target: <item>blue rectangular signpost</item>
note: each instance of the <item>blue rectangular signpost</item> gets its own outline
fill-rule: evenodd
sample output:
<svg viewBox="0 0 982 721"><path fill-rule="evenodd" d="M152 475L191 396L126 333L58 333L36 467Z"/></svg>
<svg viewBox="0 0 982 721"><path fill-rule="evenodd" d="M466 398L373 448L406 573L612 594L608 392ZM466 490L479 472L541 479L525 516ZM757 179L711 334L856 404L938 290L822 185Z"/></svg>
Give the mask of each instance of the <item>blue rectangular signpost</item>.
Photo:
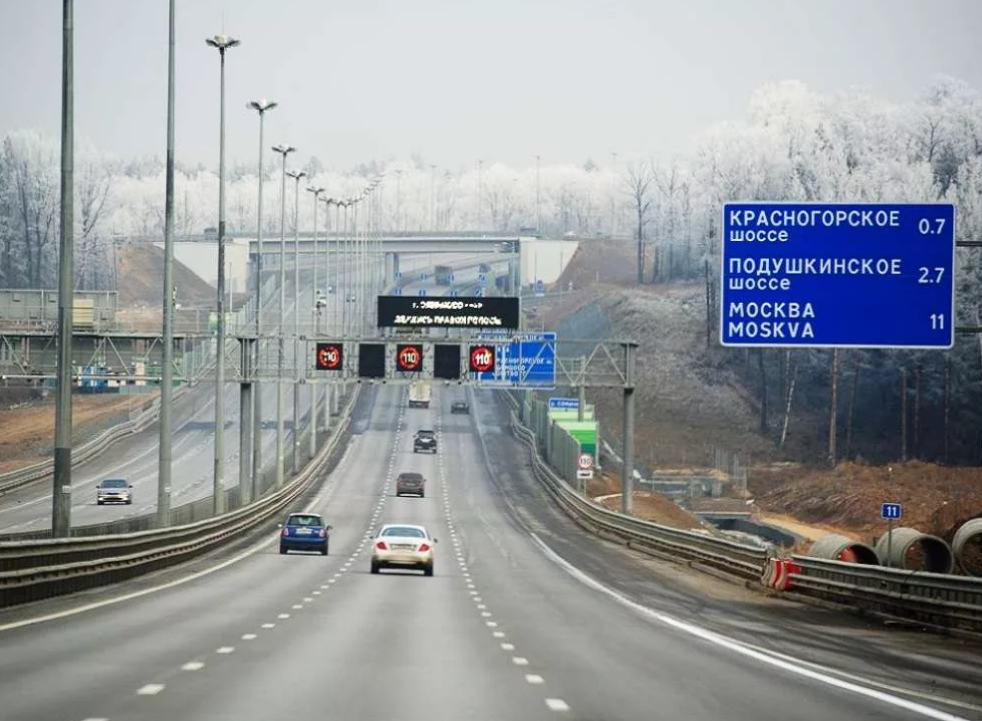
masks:
<svg viewBox="0 0 982 721"><path fill-rule="evenodd" d="M555 332L517 334L506 339L491 333L485 334L488 342L496 346L496 367L494 372L471 373L473 379L489 386L494 386L548 390L555 388L555 347L557 336Z"/></svg>
<svg viewBox="0 0 982 721"><path fill-rule="evenodd" d="M881 518L885 520L900 520L902 517L902 505L898 503L885 502L881 504Z"/></svg>
<svg viewBox="0 0 982 721"><path fill-rule="evenodd" d="M577 398L572 398L550 397L549 400L549 408L559 410L576 410L579 406L579 402Z"/></svg>
<svg viewBox="0 0 982 721"><path fill-rule="evenodd" d="M722 280L720 338L723 347L763 347L945 349L954 345L955 205L949 204L740 203L723 204Z"/></svg>

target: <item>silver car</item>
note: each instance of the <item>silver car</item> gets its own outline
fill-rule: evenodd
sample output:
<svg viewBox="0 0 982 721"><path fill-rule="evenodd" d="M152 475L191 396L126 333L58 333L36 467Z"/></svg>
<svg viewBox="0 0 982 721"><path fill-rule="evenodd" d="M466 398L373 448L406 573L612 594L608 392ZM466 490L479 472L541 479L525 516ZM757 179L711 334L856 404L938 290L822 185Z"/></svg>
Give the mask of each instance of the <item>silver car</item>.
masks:
<svg viewBox="0 0 982 721"><path fill-rule="evenodd" d="M128 505L133 503L132 486L124 479L104 479L97 486L97 505L102 505L106 503L124 503Z"/></svg>
<svg viewBox="0 0 982 721"><path fill-rule="evenodd" d="M430 536L424 526L411 524L385 524L374 540L370 568L372 574L378 574L382 568L394 567L422 569L425 576L434 576L434 557L433 548L438 540Z"/></svg>

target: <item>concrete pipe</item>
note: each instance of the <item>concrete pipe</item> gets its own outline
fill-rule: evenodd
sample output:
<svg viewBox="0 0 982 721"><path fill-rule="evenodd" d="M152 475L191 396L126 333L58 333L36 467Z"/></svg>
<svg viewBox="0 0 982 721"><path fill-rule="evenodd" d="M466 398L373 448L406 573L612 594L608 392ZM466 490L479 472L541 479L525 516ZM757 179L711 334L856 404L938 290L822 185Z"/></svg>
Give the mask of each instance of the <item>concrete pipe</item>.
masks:
<svg viewBox="0 0 982 721"><path fill-rule="evenodd" d="M870 546L841 535L829 534L814 542L811 546L808 553L809 557L867 565L879 565L880 561L876 551Z"/></svg>
<svg viewBox="0 0 982 721"><path fill-rule="evenodd" d="M982 518L975 518L964 523L955 533L952 542L954 553L961 567L968 575L982 577Z"/></svg>
<svg viewBox="0 0 982 721"><path fill-rule="evenodd" d="M913 528L903 527L893 529L891 550L889 559L887 553L889 534L885 533L877 540L876 552L882 564L894 568L939 573L951 573L954 568L954 556L952 550L944 540L936 536L925 534Z"/></svg>

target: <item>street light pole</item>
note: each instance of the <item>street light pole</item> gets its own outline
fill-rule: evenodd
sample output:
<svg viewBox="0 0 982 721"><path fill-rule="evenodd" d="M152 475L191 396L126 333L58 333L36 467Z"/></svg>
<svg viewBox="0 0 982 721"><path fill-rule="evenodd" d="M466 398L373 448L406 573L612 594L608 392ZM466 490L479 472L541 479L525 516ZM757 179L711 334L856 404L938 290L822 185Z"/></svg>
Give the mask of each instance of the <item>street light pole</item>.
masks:
<svg viewBox="0 0 982 721"><path fill-rule="evenodd" d="M535 155L536 163L536 173L535 177L536 181L536 232L541 234L542 232L540 196L540 155Z"/></svg>
<svg viewBox="0 0 982 721"><path fill-rule="evenodd" d="M293 443L292 464L293 474L299 470L300 416L300 373L299 342L300 328L299 324L300 312L299 250L299 188L300 180L308 175L303 171L288 171L286 175L295 180L294 237L294 306L293 363L294 367L293 376L293 432L292 439Z"/></svg>
<svg viewBox="0 0 982 721"><path fill-rule="evenodd" d="M71 517L72 387L72 339L74 244L74 132L74 89L73 85L74 65L74 37L73 0L63 0L62 89L60 193L61 204L59 254L58 339L54 468L52 498L52 532L54 537L66 537L70 535Z"/></svg>
<svg viewBox="0 0 982 721"><path fill-rule="evenodd" d="M264 140L264 122L266 112L277 107L278 103L266 100L259 100L248 103L247 108L256 110L259 116L259 151L258 184L257 235L257 250L255 276L256 309L255 313L256 343L254 369L258 377L262 356L262 313L263 299L262 295L263 285L262 277L263 269L263 228ZM257 382L253 397L253 454L250 498L256 498L261 492L260 483L262 476L262 438L263 434L262 389ZM240 487L246 488L240 479Z"/></svg>
<svg viewBox="0 0 982 721"><path fill-rule="evenodd" d="M224 426L225 422L224 401L225 321L225 209L225 58L227 49L239 45L240 41L225 35L217 35L206 40L207 45L219 49L220 59L220 90L219 189L218 254L216 368L216 379L214 447L213 502L213 514L218 515L224 511Z"/></svg>
<svg viewBox="0 0 982 721"><path fill-rule="evenodd" d="M319 336L319 322L321 311L321 292L318 280L318 231L317 218L318 202L320 195L325 189L321 187L308 186L306 190L314 195L313 214L313 281L312 286L314 290L313 305L314 318L313 336L316 340ZM310 384L310 406L309 425L310 429L309 446L309 453L311 460L316 456L317 444L318 384Z"/></svg>
<svg viewBox="0 0 982 721"><path fill-rule="evenodd" d="M173 327L174 299L173 295L174 215L175 127L175 0L169 0L168 63L165 192L164 235L163 322L163 349L161 386L157 500L157 527L167 527L170 521L170 505L172 458L172 420L171 407L173 391ZM183 369L187 377L188 370L186 362Z"/></svg>
<svg viewBox="0 0 982 721"><path fill-rule="evenodd" d="M277 443L276 488L281 487L284 481L285 463L284 436L284 398L283 379L285 360L285 338L284 334L285 312L285 203L286 181L286 159L288 154L297 150L293 147L281 144L271 148L282 155L281 210L279 268L279 289L278 358L277 389Z"/></svg>

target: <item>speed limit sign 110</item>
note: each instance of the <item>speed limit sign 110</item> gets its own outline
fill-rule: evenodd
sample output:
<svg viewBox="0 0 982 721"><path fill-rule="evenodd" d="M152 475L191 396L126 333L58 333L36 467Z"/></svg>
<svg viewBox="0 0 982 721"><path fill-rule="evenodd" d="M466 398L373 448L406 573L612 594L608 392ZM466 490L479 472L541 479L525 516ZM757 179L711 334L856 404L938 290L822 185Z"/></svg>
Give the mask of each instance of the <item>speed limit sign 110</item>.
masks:
<svg viewBox="0 0 982 721"><path fill-rule="evenodd" d="M578 468L581 470L588 470L592 469L593 465L593 455L586 453L581 453L578 457Z"/></svg>

